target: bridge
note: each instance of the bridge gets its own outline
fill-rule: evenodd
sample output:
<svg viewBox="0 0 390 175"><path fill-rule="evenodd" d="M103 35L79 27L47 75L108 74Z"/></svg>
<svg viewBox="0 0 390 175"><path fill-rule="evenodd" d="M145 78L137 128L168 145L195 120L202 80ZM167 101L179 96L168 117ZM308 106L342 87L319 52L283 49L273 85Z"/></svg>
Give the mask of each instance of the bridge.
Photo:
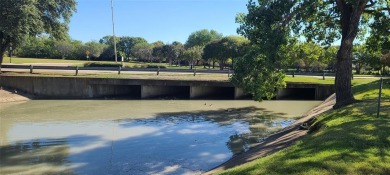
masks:
<svg viewBox="0 0 390 175"><path fill-rule="evenodd" d="M0 78L0 86L16 89L23 92L31 94L38 98L51 99L82 99L105 98L105 97L112 98L145 99L161 98L196 99L240 99L251 98L240 88L235 86L228 81L209 81L187 80L162 80L140 79L87 78L79 77L56 77L34 76L20 76L2 75ZM334 93L334 89L333 85L298 83L287 83L287 87L278 91L276 99L293 99L316 100L322 100Z"/></svg>

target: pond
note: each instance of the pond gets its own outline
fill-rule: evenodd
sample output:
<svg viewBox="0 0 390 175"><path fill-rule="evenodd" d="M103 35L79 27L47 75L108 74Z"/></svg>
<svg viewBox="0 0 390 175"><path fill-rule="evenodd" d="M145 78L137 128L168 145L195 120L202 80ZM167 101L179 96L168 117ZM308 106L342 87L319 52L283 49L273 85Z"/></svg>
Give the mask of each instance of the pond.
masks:
<svg viewBox="0 0 390 175"><path fill-rule="evenodd" d="M0 174L14 173L19 174L200 174L226 161L236 154L240 154L258 143L267 136L291 124L309 110L321 103L320 101L265 101L261 103L248 100L119 100L34 100L18 104L0 104Z"/></svg>

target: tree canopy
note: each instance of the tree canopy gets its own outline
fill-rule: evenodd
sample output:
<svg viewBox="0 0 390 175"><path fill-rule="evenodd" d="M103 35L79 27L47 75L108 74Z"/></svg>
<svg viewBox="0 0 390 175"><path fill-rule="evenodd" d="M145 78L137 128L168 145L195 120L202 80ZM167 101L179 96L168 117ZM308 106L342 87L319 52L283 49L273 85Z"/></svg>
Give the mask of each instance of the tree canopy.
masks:
<svg viewBox="0 0 390 175"><path fill-rule="evenodd" d="M119 38L119 42L117 44L118 50L123 51L125 55L127 58L132 57L134 57L134 52L133 54L132 49L136 44L143 43L147 43L146 39L139 37L129 37L125 36L127 37L121 37Z"/></svg>
<svg viewBox="0 0 390 175"><path fill-rule="evenodd" d="M390 27L389 29L390 19L389 14L390 4L388 0L287 0L260 0L257 2L250 0L247 5L248 10L248 14L239 14L236 21L241 23L238 32L246 37L254 44L260 58L261 57L276 62L281 58L281 49L292 41L290 37L304 36L307 41L313 41L324 45L328 45L340 39L341 39L340 47L336 56L336 78L335 82L336 92L336 108L355 102L351 89L352 65L352 54L353 44L358 35L363 41L366 31L370 32L369 37L375 43L379 43L383 46L389 43ZM246 76L256 79L258 75L248 73ZM259 91L265 89L256 87L258 89L251 89L252 92ZM268 65L270 69L273 69L273 65ZM251 60L255 59L247 56L247 58ZM238 72L239 76L244 76Z"/></svg>
<svg viewBox="0 0 390 175"><path fill-rule="evenodd" d="M58 0L54 1L40 0L0 0L0 68L3 60L3 56L6 50L11 45L16 46L24 40L26 36L35 36L44 33L59 39L64 38L67 34L68 28L68 24L72 15L72 13L76 11L76 0Z"/></svg>
<svg viewBox="0 0 390 175"><path fill-rule="evenodd" d="M196 46L204 47L207 44L212 41L221 39L223 35L214 30L210 30L204 29L202 30L196 31L190 34L185 44L186 49L187 48L190 48Z"/></svg>
<svg viewBox="0 0 390 175"><path fill-rule="evenodd" d="M219 61L220 69L223 70L225 63L226 62L228 58L235 58L244 55L246 47L249 43L249 42L246 38L239 36L229 36L227 37L223 37L223 38L219 40L213 41L207 44L203 50L203 52L202 59L208 62L213 59L218 59Z"/></svg>

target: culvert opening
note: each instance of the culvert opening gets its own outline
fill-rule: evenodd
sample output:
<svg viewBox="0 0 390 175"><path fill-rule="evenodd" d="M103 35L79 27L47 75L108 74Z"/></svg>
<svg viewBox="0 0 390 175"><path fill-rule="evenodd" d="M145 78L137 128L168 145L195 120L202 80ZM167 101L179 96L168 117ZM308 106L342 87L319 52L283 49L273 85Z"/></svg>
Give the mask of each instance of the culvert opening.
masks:
<svg viewBox="0 0 390 175"><path fill-rule="evenodd" d="M203 87L192 87L191 94L191 98L194 99L208 99L219 100L234 99L235 88L233 87L219 87L205 86Z"/></svg>
<svg viewBox="0 0 390 175"><path fill-rule="evenodd" d="M90 95L94 98L106 98L125 99L139 99L140 97L141 90L141 86L135 85L93 85L95 86L91 86L91 90Z"/></svg>
<svg viewBox="0 0 390 175"><path fill-rule="evenodd" d="M278 92L278 96L277 99L284 100L315 100L316 98L316 89L314 88L286 88L288 89L284 89Z"/></svg>
<svg viewBox="0 0 390 175"><path fill-rule="evenodd" d="M190 87L186 86L150 86L148 87L144 87L144 89L140 93L144 95L141 95L143 99L189 99L190 89Z"/></svg>

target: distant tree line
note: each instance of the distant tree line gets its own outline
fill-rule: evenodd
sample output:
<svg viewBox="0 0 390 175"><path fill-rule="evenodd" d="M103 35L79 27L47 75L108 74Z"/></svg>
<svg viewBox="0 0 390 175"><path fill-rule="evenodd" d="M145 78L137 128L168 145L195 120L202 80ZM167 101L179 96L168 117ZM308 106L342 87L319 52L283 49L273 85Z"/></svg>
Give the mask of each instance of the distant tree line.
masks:
<svg viewBox="0 0 390 175"><path fill-rule="evenodd" d="M177 41L170 43L165 43L161 41L150 43L145 39L141 37L134 37L124 36L115 38L117 45L118 62L123 56L124 61L133 61L153 63L166 63L177 66L202 66L215 69L217 67L222 70L228 67L232 68L235 61L245 55L251 47L251 43L246 38L239 36L224 36L214 30L209 30L203 29L190 34L187 40L184 44ZM20 57L39 58L68 59L99 61L115 61L114 54L114 38L111 36L105 36L98 41L83 42L69 39L59 40L43 35L33 37L29 37L16 49L14 54ZM283 59L277 59L274 64L280 69L301 72L320 72L325 70L335 72L335 59L337 54L338 46L323 47L313 42L302 42L296 41L282 49L280 55ZM375 49L367 45L363 44L356 47L353 52L353 66L357 74L366 73L371 73L379 70L383 73L389 74L390 59L390 51L385 49ZM87 50L89 54L87 59Z"/></svg>

